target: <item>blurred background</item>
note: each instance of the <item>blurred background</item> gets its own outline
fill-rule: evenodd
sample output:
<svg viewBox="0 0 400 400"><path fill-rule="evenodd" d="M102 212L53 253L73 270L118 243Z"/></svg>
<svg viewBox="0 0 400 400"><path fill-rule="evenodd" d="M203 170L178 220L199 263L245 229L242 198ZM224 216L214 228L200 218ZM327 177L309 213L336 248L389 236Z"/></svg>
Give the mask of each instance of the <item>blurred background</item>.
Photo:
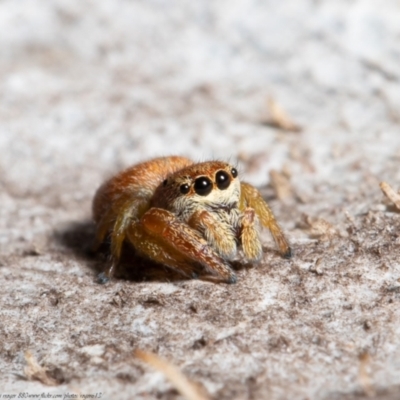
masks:
<svg viewBox="0 0 400 400"><path fill-rule="evenodd" d="M374 154L370 171L378 174L382 156L399 155L400 137L398 133L400 98L400 45L399 2L386 0L378 5L373 1L218 1L88 1L77 0L45 1L1 0L0 5L0 155L1 182L23 191L41 192L51 184L62 190L66 181L72 180L76 191L124 166L158 155L181 154L200 160L215 158L238 160L248 180L261 185L268 181L268 170L290 164L291 173L313 174L313 179L325 178L342 167L361 160L359 156ZM268 104L271 100L277 103L301 129L301 133L286 132L270 125ZM306 158L308 166L306 170L299 160Z"/></svg>

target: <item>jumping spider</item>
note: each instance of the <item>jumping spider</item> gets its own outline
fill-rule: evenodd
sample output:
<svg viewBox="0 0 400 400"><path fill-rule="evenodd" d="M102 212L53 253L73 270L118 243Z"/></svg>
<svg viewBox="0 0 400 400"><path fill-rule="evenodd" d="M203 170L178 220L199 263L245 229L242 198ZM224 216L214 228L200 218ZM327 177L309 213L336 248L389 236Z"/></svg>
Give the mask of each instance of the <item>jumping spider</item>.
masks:
<svg viewBox="0 0 400 400"><path fill-rule="evenodd" d="M135 165L121 172L107 181L97 190L93 202L93 215L97 228L95 250L109 237L110 241L112 262L108 269L100 275L99 281L103 283L113 276L121 255L122 246L125 241L131 244L139 256L167 266L178 271L186 277L197 277L195 271L202 270L200 278L218 282L235 283L237 278L229 263L236 255L238 246L241 245L245 259L251 262L260 260L262 255L262 246L259 233L260 224L269 229L283 257L291 258L291 251L288 242L276 221L269 207L255 188L247 183L239 181L237 169L225 162L215 161L196 163L186 158L173 156L155 159Z"/></svg>

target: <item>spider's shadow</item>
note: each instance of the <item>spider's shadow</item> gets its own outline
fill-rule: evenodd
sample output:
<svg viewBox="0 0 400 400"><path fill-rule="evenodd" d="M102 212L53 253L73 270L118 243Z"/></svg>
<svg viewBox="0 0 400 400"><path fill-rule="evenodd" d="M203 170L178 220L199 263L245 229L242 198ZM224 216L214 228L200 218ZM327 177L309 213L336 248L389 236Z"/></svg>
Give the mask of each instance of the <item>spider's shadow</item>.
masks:
<svg viewBox="0 0 400 400"><path fill-rule="evenodd" d="M95 228L93 222L89 221L71 223L61 230L57 230L55 234L55 238L58 243L68 251L72 253L76 258L94 271L100 272L101 268L99 264L101 260L99 258L91 249L95 232Z"/></svg>
<svg viewBox="0 0 400 400"><path fill-rule="evenodd" d="M95 227L92 221L85 221L80 223L72 223L62 230L56 233L56 240L64 247L73 253L75 257L84 263L93 271L95 280L99 273L105 270L109 265L110 261L109 244L103 244L99 250L95 252L92 248L95 235ZM148 281L154 281L163 282L188 280L181 274L163 265L144 259L136 254L132 246L125 242L122 250L121 259L115 277L137 282Z"/></svg>

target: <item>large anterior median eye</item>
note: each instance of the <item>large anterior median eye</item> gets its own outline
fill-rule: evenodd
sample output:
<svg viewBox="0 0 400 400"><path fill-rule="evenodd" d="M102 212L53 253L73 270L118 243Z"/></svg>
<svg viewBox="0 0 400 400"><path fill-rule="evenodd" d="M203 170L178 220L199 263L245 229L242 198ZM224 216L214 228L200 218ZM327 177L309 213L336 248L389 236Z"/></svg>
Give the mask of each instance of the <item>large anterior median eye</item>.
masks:
<svg viewBox="0 0 400 400"><path fill-rule="evenodd" d="M194 187L195 192L199 195L204 196L208 195L212 190L213 186L211 181L209 178L205 177L200 177L195 180Z"/></svg>
<svg viewBox="0 0 400 400"><path fill-rule="evenodd" d="M216 180L217 186L220 190L224 190L228 188L230 184L230 178L229 174L225 171L221 170L216 173Z"/></svg>

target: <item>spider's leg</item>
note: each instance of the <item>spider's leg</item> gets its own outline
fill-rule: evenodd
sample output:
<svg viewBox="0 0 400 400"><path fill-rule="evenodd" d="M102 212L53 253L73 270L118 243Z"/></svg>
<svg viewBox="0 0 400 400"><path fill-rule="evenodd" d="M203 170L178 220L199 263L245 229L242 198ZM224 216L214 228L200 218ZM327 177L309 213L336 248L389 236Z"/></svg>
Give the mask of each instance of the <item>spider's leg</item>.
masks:
<svg viewBox="0 0 400 400"><path fill-rule="evenodd" d="M103 243L109 233L110 242L111 262L104 272L99 275L98 280L101 283L105 283L115 274L120 260L122 247L126 237L126 232L128 228L134 221L138 217L133 217L141 214L147 207L147 203L143 201L127 199L122 196L120 200L115 202L113 207L106 211L98 223L94 247L95 252L102 243Z"/></svg>
<svg viewBox="0 0 400 400"><path fill-rule="evenodd" d="M269 229L278 247L281 254L284 258L289 258L292 256L292 252L289 243L280 227L279 226L271 210L268 205L264 200L258 190L249 184L241 181L241 188L240 209L244 212L247 207L251 207L259 218L262 225Z"/></svg>
<svg viewBox="0 0 400 400"><path fill-rule="evenodd" d="M196 271L196 266L200 265L206 270L207 274L199 276L200 278L217 282L236 283L236 276L227 262L214 252L205 239L196 231L177 219L174 214L166 210L157 208L152 208L145 213L138 223L133 224L127 229L126 234L127 238L139 253L148 258L156 262L163 264L180 272L186 276L193 277Z"/></svg>

